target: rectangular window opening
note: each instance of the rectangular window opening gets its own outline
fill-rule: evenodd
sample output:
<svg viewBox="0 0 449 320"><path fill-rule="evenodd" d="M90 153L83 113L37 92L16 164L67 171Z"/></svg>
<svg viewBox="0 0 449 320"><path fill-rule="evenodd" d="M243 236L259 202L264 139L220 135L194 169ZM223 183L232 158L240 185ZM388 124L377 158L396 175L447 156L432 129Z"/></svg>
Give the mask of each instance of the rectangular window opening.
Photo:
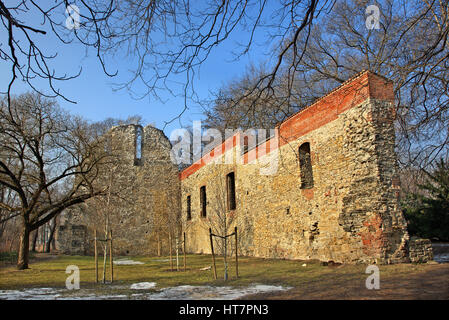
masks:
<svg viewBox="0 0 449 320"><path fill-rule="evenodd" d="M187 196L187 220L191 220L191 196L189 196L191 195Z"/></svg>
<svg viewBox="0 0 449 320"><path fill-rule="evenodd" d="M142 163L142 158L143 138L143 130L142 126L138 126L136 127L135 136L135 162L134 160L135 165L141 165Z"/></svg>
<svg viewBox="0 0 449 320"><path fill-rule="evenodd" d="M228 206L228 210L235 210L236 208L236 204L235 185L235 175L233 171L226 176L227 192Z"/></svg>
<svg viewBox="0 0 449 320"><path fill-rule="evenodd" d="M206 217L206 207L207 203L206 192L206 186L202 186L200 189L200 193L201 211L201 215L202 217Z"/></svg>
<svg viewBox="0 0 449 320"><path fill-rule="evenodd" d="M313 188L314 184L313 173L311 158L310 144L307 142L302 144L299 148L299 160L300 168L301 184L301 188L304 189L308 189Z"/></svg>

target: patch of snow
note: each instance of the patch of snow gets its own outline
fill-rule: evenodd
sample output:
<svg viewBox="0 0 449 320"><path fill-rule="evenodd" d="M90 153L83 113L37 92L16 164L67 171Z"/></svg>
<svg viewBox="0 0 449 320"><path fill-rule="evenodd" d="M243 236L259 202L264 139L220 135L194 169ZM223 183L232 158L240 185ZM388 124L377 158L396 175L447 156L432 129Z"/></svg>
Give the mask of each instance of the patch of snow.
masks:
<svg viewBox="0 0 449 320"><path fill-rule="evenodd" d="M289 290L292 287L286 287L258 284L254 284L247 287L225 287L203 286L197 286L185 285L181 286L164 288L158 292L153 292L134 294L130 296L122 294L95 295L90 289L70 290L70 295L63 295L60 293L69 293L68 289L38 288L19 290L0 290L0 300L95 300L113 300L136 299L163 300L230 300L240 298L246 295L260 293ZM131 285L131 289L148 289L156 287L156 283L151 282L142 282Z"/></svg>
<svg viewBox="0 0 449 320"><path fill-rule="evenodd" d="M151 261L158 262L168 262L171 260L169 259L155 259L157 260L153 260ZM170 259L173 261L176 261L176 259L174 258Z"/></svg>
<svg viewBox="0 0 449 320"><path fill-rule="evenodd" d="M192 286L188 285L166 288L157 293L148 294L147 298L151 300L230 300L237 299L246 295L260 293L276 291L282 291L291 289L291 287L287 287L255 284L245 288L225 287L201 286Z"/></svg>
<svg viewBox="0 0 449 320"><path fill-rule="evenodd" d="M56 299L61 296L58 292L63 291L52 288L30 288L32 289L16 290L0 290L0 300L52 300Z"/></svg>
<svg viewBox="0 0 449 320"><path fill-rule="evenodd" d="M114 260L113 263L119 265L139 265L144 264L144 262L136 261L129 259L120 259L118 260Z"/></svg>
<svg viewBox="0 0 449 320"><path fill-rule="evenodd" d="M449 243L432 243L432 247L434 255L434 259L433 260L439 263L445 263L449 262Z"/></svg>
<svg viewBox="0 0 449 320"><path fill-rule="evenodd" d="M205 267L198 270L203 271L211 270L211 266L209 266Z"/></svg>
<svg viewBox="0 0 449 320"><path fill-rule="evenodd" d="M441 253L439 254L434 254L434 256L433 260L440 263L449 262L449 253Z"/></svg>
<svg viewBox="0 0 449 320"><path fill-rule="evenodd" d="M133 289L138 290L142 290L154 288L156 285L156 283L154 282L139 282L141 283L136 283L132 284L130 288Z"/></svg>
<svg viewBox="0 0 449 320"><path fill-rule="evenodd" d="M96 300L116 300L120 299L121 300L126 299L129 297L126 295L106 295L102 296L97 296L93 299Z"/></svg>

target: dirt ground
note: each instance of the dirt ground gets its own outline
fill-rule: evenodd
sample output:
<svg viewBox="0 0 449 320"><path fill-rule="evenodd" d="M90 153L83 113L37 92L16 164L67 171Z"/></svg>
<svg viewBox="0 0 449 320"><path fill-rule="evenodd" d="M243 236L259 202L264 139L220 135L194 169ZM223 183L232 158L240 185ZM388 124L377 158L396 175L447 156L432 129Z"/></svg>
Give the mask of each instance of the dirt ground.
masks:
<svg viewBox="0 0 449 320"><path fill-rule="evenodd" d="M253 299L297 300L315 300L320 299L341 300L352 300L350 299L365 300L377 299L384 300L414 300L418 299L433 300L445 300L449 299L449 263L430 265L425 271L408 276L406 275L384 279L380 278L380 290L369 290L362 284L358 286L350 285L355 282L348 279L342 278L337 281L330 281L325 277L318 281L311 283L304 287L296 287L288 291L282 292L264 293L246 296L242 299L249 300ZM333 285L329 286L330 282Z"/></svg>
<svg viewBox="0 0 449 320"><path fill-rule="evenodd" d="M380 265L380 289L368 290L365 285L367 277L365 265L334 265L322 266L319 261L300 261L278 260L243 257L239 259L239 278L233 276L234 265L230 265L231 274L229 281L214 280L212 270L203 271L205 266L210 266L210 255L187 255L188 267L186 272L167 273L170 264L167 257L134 257L145 264L133 265L115 265L114 270L119 288L113 292L95 284L93 257L46 254L39 253L33 256L30 262L30 269L18 272L11 262L0 267L0 289L15 290L24 290L36 288L63 288L67 276L65 272L67 265L78 265L82 276L82 286L87 293L101 296L130 294L130 298L135 299L128 287L133 283L148 282L155 282L163 295L162 288L177 288L181 286L194 286L188 290L198 291L195 286L205 287L211 286L221 288L227 287L236 288L246 288L257 285L281 286L287 290L254 292L245 296L239 295L238 299L279 300L416 300L449 300L449 263L432 262L423 264L410 264ZM219 258L217 270L220 277L224 272Z"/></svg>

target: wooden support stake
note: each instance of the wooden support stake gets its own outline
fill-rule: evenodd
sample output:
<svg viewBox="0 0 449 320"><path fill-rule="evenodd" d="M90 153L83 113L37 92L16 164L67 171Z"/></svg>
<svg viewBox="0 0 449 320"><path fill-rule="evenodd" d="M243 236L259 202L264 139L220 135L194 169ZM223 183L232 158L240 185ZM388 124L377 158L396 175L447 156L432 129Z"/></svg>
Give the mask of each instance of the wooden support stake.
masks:
<svg viewBox="0 0 449 320"><path fill-rule="evenodd" d="M113 283L113 249L112 245L113 247L112 234L112 230L110 230L110 260L111 276L110 274L111 278L111 283Z"/></svg>
<svg viewBox="0 0 449 320"><path fill-rule="evenodd" d="M104 285L106 282L106 269L107 251L107 242L108 244L107 235L107 231L105 231L105 235L106 239L102 239L102 242L104 242L103 255L103 264L102 277L102 281Z"/></svg>
<svg viewBox="0 0 449 320"><path fill-rule="evenodd" d="M97 243L97 231L95 228L94 233L94 246L95 264L95 275L96 283L98 283L98 260Z"/></svg>
<svg viewBox="0 0 449 320"><path fill-rule="evenodd" d="M176 250L175 249L176 255L176 263L177 271L179 271L179 236L177 231L175 238L175 242Z"/></svg>
<svg viewBox="0 0 449 320"><path fill-rule="evenodd" d="M161 245L160 234L158 231L157 236L157 249L158 255L160 258L161 254Z"/></svg>
<svg viewBox="0 0 449 320"><path fill-rule="evenodd" d="M238 278L239 274L238 276L238 240L237 231L237 227L235 227L235 251L236 267L236 277Z"/></svg>
<svg viewBox="0 0 449 320"><path fill-rule="evenodd" d="M183 245L184 261L184 271L186 271L186 235L184 231L183 236Z"/></svg>
<svg viewBox="0 0 449 320"><path fill-rule="evenodd" d="M45 223L42 227L42 232L43 230L42 235L43 233L42 242L42 253L44 253L45 244L46 232Z"/></svg>
<svg viewBox="0 0 449 320"><path fill-rule="evenodd" d="M169 247L170 263L171 271L173 271L173 267L172 252L172 247L171 234L169 231Z"/></svg>
<svg viewBox="0 0 449 320"><path fill-rule="evenodd" d="M214 277L216 281L217 279L217 275L215 259L213 244L213 237L212 233L211 228L209 228L210 238L211 249L213 262L214 272Z"/></svg>

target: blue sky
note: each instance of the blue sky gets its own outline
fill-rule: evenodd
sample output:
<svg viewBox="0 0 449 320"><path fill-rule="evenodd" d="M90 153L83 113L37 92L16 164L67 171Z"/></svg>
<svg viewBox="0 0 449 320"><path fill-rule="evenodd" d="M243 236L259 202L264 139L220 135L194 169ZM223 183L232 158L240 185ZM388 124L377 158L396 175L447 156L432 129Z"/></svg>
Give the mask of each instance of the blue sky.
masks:
<svg viewBox="0 0 449 320"><path fill-rule="evenodd" d="M108 71L113 72L118 69L118 75L113 78L108 77L103 71L92 48L88 49L77 43L63 45L51 32L44 36L35 35L41 49L47 54L57 54L56 58L52 60L51 66L59 74L74 75L82 66L82 73L78 78L57 83L56 87L67 97L78 102L73 104L58 98L59 105L74 114L80 115L91 121L98 121L108 117L121 118L126 118L130 115L140 114L146 124L155 123L158 128L162 128L165 122L176 116L182 111L184 104L182 97L175 97L162 93L163 102L148 96L140 100L134 100L126 89L114 92L111 85L128 79L127 70L132 69L132 61L125 59L109 60L107 64ZM197 75L195 88L201 98L208 97L209 91L219 88L222 84L231 79L242 75L246 66L251 62L258 64L263 58L262 54L255 50L238 61L234 61L231 53L236 47L236 42L246 35L236 34L233 38L227 41L215 51L201 67L200 71ZM183 126L194 120L202 120L201 109L191 104L190 109L183 114L182 121ZM11 75L9 66L2 62L0 66L1 77L0 81L1 91L5 92ZM13 87L13 94L18 94L31 90L26 84L17 79ZM176 120L165 128L165 133L169 136L171 131L181 126ZM44 81L34 82L38 88L44 92L48 92L48 84ZM34 27L40 27L40 16L29 17ZM0 42L7 45L6 34L0 34Z"/></svg>

